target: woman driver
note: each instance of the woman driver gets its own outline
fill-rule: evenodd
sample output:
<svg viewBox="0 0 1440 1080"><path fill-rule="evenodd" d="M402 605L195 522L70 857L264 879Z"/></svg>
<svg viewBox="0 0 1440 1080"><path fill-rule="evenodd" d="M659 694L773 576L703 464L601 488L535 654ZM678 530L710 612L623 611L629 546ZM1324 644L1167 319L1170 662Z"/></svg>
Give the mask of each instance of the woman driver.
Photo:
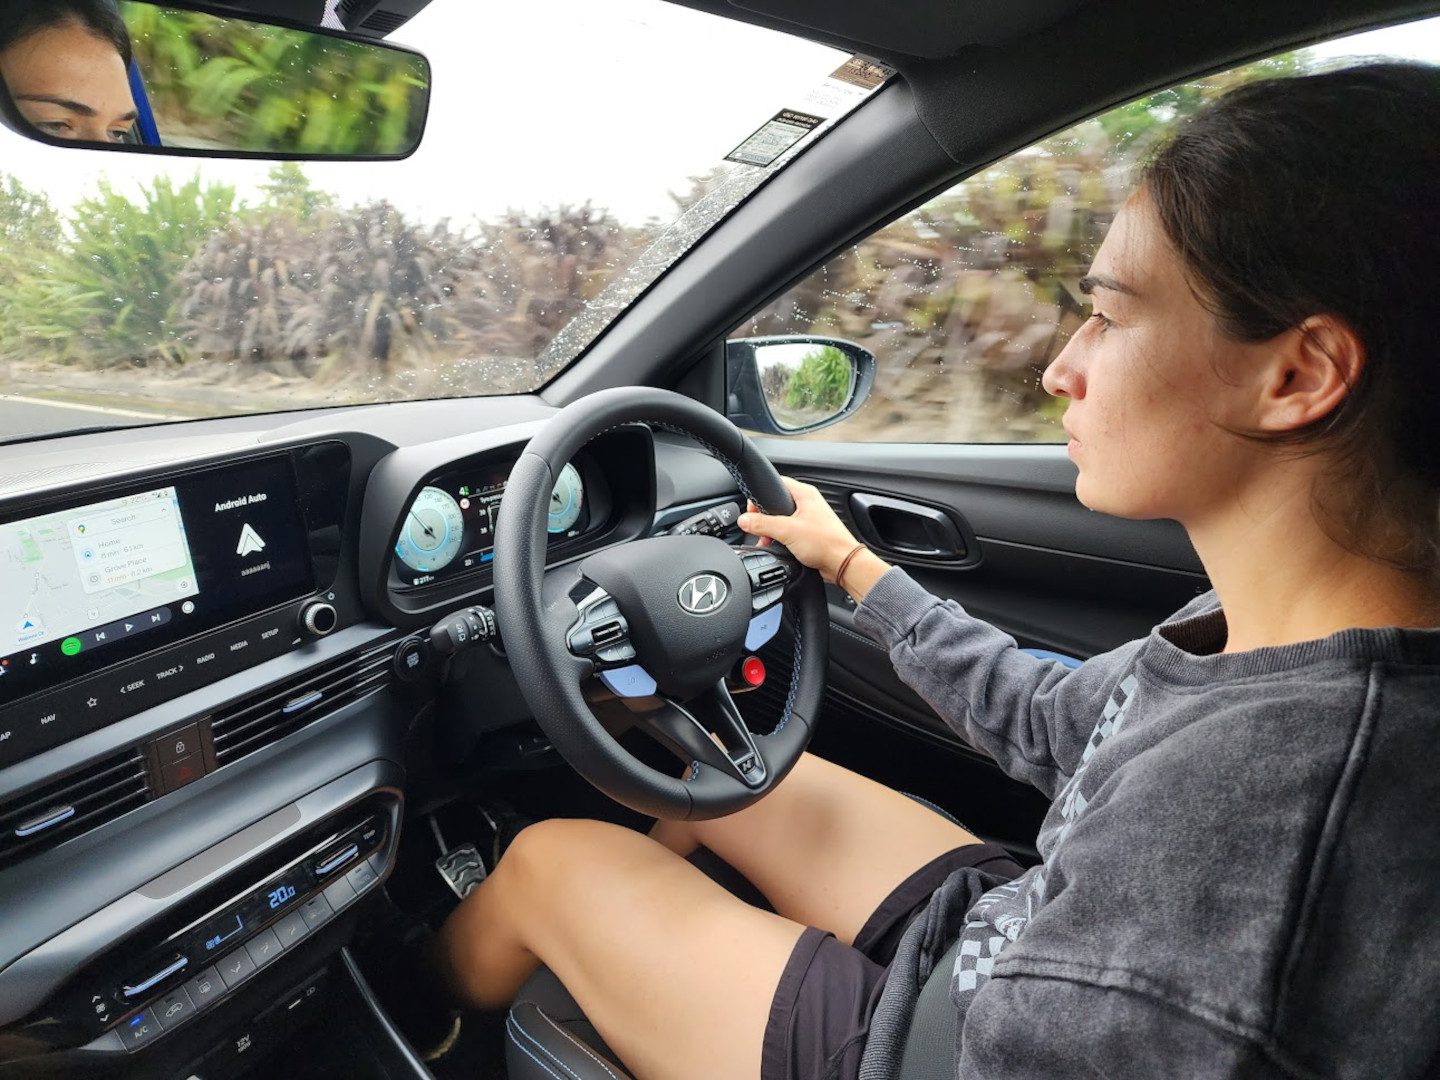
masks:
<svg viewBox="0 0 1440 1080"><path fill-rule="evenodd" d="M66 140L119 143L128 141L138 114L127 77L132 55L129 33L113 2L104 0L5 0L0 3L0 74L20 115L42 133Z"/></svg>
<svg viewBox="0 0 1440 1080"><path fill-rule="evenodd" d="M549 820L526 829L439 935L444 966L454 991L474 1006L503 1007L539 962L553 969L636 1077L773 1079L894 1075L915 995L937 958L959 941L950 994L962 1017L955 1068L961 1077L1433 1076L1440 1025L1440 739L1436 739L1440 680L1440 374L1434 352L1440 279L1440 70L1398 63L1244 86L1193 118L1145 170L1084 280L1095 311L1044 373L1045 388L1070 400L1064 420L1085 506L1125 518L1175 518L1184 525L1214 587L1151 632L1067 674L858 546L812 487L793 483L794 516L744 515L745 531L778 541L858 600L857 625L887 649L899 673L964 737L1055 800L1038 836L1043 864L1023 872L1000 851L900 794L811 756L759 804L719 821L658 823L651 837L598 821ZM679 856L707 846L756 884L778 913L748 907Z"/></svg>

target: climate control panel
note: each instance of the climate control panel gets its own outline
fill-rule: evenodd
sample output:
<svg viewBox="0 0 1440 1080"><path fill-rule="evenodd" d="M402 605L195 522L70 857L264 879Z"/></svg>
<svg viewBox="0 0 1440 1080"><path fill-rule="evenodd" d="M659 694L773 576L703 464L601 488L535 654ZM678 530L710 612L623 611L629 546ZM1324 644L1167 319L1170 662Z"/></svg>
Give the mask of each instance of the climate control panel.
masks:
<svg viewBox="0 0 1440 1080"><path fill-rule="evenodd" d="M146 936L153 944L136 941L111 960L90 971L72 988L65 1014L93 1038L89 1050L138 1050L222 999L263 968L298 946L311 934L379 882L392 849L393 813L389 807L373 807L342 817L299 852L250 878L250 883L166 935L163 928Z"/></svg>

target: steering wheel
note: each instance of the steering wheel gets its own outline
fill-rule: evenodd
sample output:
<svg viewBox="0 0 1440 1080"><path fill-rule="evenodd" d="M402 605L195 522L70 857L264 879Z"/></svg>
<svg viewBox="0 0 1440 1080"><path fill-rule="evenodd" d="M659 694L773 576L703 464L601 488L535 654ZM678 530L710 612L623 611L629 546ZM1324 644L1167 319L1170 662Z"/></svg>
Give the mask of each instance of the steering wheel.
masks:
<svg viewBox="0 0 1440 1080"><path fill-rule="evenodd" d="M610 798L650 817L702 819L726 815L755 802L780 782L807 748L819 709L827 661L828 617L822 580L778 546L732 547L714 536L676 535L636 539L546 570L548 504L560 470L591 439L622 424L639 423L688 436L724 464L743 493L766 513L792 514L794 503L773 466L741 431L713 410L678 394L649 388L627 387L597 392L563 408L532 438L509 475L494 538L495 615L518 686L544 732L571 766ZM738 710L725 682L742 658L773 637L788 606L795 639L793 675L783 710L771 734L753 735ZM621 699L644 729L691 768L688 778L674 777L639 760L612 736L586 702L609 695Z"/></svg>

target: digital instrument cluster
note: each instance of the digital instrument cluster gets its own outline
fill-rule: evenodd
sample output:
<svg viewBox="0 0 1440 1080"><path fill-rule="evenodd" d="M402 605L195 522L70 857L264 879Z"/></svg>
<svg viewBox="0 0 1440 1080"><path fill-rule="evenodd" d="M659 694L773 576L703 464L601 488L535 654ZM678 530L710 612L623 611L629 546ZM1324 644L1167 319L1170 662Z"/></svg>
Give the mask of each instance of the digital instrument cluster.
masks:
<svg viewBox="0 0 1440 1080"><path fill-rule="evenodd" d="M441 476L422 488L408 507L394 547L397 575L408 584L423 585L442 575L487 567L493 559L493 539L500 507L513 461L507 460L459 468ZM552 491L548 509L548 533L558 541L578 537L591 526L591 514L581 470L572 462L563 468Z"/></svg>

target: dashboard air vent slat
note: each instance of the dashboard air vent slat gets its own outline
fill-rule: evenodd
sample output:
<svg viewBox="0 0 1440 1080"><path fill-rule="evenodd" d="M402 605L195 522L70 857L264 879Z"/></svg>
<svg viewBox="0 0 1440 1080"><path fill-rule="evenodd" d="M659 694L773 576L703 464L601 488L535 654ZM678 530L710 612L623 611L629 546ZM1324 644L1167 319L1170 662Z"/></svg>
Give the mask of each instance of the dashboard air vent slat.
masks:
<svg viewBox="0 0 1440 1080"><path fill-rule="evenodd" d="M395 646L394 641L337 659L331 663L236 702L212 717L210 727L216 767L223 766L273 743L348 704L389 684L391 676L391 663Z"/></svg>
<svg viewBox="0 0 1440 1080"><path fill-rule="evenodd" d="M143 755L137 748L66 776L0 804L0 865L23 855L33 855L110 821L144 804L151 796L150 780Z"/></svg>

